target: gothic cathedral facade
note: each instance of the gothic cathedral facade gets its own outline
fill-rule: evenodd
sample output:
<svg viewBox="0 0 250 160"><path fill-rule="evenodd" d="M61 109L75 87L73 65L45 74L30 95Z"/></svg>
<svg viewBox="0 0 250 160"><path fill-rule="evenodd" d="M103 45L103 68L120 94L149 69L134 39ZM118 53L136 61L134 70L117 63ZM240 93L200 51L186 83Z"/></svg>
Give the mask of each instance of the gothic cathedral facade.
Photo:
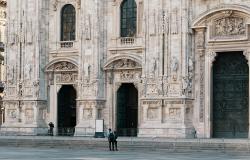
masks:
<svg viewBox="0 0 250 160"><path fill-rule="evenodd" d="M5 109L5 122L1 128L6 130L23 132L34 134L45 132L42 128L46 128L51 121L55 124L56 134L63 134L63 128L73 128L74 136L89 135L94 135L96 119L104 120L104 129L111 128L118 131L119 135L145 137L164 137L187 138L196 136L202 138L224 137L237 138L246 138L250 136L249 129L249 71L248 62L250 50L250 1L242 0L223 0L217 1L197 0L53 0L8 0L7 13L6 72L4 105Z"/></svg>

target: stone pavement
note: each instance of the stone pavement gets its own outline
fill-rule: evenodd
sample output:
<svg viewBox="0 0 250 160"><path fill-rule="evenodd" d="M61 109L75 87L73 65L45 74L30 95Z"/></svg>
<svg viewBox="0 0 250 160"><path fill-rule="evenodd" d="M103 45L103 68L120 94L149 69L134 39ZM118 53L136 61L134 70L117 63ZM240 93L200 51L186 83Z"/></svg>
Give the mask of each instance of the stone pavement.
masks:
<svg viewBox="0 0 250 160"><path fill-rule="evenodd" d="M148 151L146 152L141 150L137 151L138 150L130 151L125 150L114 151L91 149L93 150L83 149L72 149L52 148L48 149L42 148L31 148L9 147L0 147L0 160L59 160L250 160L250 154L242 153L225 153L212 151L208 152L181 152L175 153L177 152L155 151Z"/></svg>

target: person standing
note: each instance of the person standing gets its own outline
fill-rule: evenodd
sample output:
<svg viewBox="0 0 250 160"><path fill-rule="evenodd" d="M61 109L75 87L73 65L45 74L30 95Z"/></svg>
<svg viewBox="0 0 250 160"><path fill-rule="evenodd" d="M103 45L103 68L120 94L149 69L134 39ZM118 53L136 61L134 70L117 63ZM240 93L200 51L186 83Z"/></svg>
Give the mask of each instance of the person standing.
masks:
<svg viewBox="0 0 250 160"><path fill-rule="evenodd" d="M52 136L53 136L53 131L54 125L51 121L49 124L49 135Z"/></svg>
<svg viewBox="0 0 250 160"><path fill-rule="evenodd" d="M117 141L118 135L116 131L114 131L114 146L116 151L118 151L117 146Z"/></svg>
<svg viewBox="0 0 250 160"><path fill-rule="evenodd" d="M109 148L110 152L112 149L114 152L114 134L110 128L109 129L108 134Z"/></svg>

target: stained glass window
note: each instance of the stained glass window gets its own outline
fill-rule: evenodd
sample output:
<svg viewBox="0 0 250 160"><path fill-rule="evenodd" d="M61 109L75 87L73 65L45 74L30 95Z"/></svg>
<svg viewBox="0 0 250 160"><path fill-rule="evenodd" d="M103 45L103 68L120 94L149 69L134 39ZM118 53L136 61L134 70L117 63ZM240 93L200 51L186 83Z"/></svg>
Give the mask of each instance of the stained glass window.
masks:
<svg viewBox="0 0 250 160"><path fill-rule="evenodd" d="M135 36L136 32L137 14L137 9L136 2L133 0L124 0L121 5L121 37L131 37Z"/></svg>
<svg viewBox="0 0 250 160"><path fill-rule="evenodd" d="M61 14L61 41L71 41L75 40L75 32L76 26L75 28L76 18L76 14L74 6L70 4L66 4L62 9Z"/></svg>

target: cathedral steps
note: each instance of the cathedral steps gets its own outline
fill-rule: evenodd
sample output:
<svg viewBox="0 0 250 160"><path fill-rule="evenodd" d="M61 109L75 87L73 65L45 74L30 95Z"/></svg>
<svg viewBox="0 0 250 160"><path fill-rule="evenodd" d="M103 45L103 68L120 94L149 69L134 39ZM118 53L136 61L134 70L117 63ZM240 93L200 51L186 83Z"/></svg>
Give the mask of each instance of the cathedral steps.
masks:
<svg viewBox="0 0 250 160"><path fill-rule="evenodd" d="M163 151L161 150L173 152L190 151L217 151L228 152L226 151L235 152L250 152L250 141L247 139L175 139L153 138L133 138L119 137L118 144L118 148L121 150L148 150ZM55 148L72 148L95 149L102 149L106 150L108 148L108 144L107 139L97 139L90 137L33 137L29 136L23 137L12 137L0 136L0 146L19 147L32 147Z"/></svg>

